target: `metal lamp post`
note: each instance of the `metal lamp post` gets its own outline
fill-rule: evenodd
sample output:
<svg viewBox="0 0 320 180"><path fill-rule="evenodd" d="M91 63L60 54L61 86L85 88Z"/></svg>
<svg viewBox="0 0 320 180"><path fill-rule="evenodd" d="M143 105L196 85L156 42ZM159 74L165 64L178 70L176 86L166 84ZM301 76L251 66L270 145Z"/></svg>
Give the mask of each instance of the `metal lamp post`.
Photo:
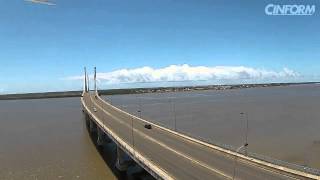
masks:
<svg viewBox="0 0 320 180"><path fill-rule="evenodd" d="M235 179L236 171L237 159L237 155L235 155L234 167L233 172L233 178L232 179L234 180ZM241 149L245 148L249 145L247 143L239 147L236 151L236 153L239 153Z"/></svg>
<svg viewBox="0 0 320 180"><path fill-rule="evenodd" d="M246 119L246 128L245 137L245 141L244 145L240 146L236 151L236 153L238 153L242 150L241 149L245 148L245 155L247 156L248 139L248 130L249 126L248 117L248 113L245 113L241 112L240 114L241 116L245 115ZM233 172L233 180L235 179L236 170L237 160L237 155L235 155L235 160Z"/></svg>
<svg viewBox="0 0 320 180"><path fill-rule="evenodd" d="M246 124L245 139L245 143L246 147L245 145L246 151L245 152L247 156L247 152L248 140L248 132L249 124L248 117L248 113L244 113L242 112L240 113L243 117L244 114L246 119Z"/></svg>

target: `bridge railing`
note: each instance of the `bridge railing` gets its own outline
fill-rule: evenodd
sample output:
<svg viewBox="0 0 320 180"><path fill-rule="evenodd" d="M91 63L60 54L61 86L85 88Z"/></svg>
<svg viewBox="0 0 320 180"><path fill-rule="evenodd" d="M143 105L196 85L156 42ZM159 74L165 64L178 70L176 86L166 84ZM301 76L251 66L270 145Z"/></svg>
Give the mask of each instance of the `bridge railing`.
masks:
<svg viewBox="0 0 320 180"><path fill-rule="evenodd" d="M90 117L95 120L97 124L112 140L114 142L132 158L142 167L147 171L156 179L164 179L173 180L173 178L162 169L154 164L153 165L152 160L145 157L135 150L134 146L131 145L127 143L116 134L111 129L107 128L107 126L104 121L99 120L99 118L91 112L85 103L85 98L81 99L84 108Z"/></svg>
<svg viewBox="0 0 320 180"><path fill-rule="evenodd" d="M248 151L246 153L244 149L241 151L237 153L239 153L243 155L247 155L249 157L260 160L265 162L284 167L302 172L315 175L320 177L320 170L318 169L313 168L296 164L287 162L285 161L274 158L264 155ZM142 118L144 119L158 125L177 132L188 136L192 138L197 139L206 143L211 144L218 147L235 152L237 151L237 147L219 142L212 139L210 139L195 135L177 128L175 131L174 127L170 126L164 124L145 117ZM117 106L117 108L122 109L120 110L125 111L121 106ZM114 106L116 105L111 105Z"/></svg>
<svg viewBox="0 0 320 180"><path fill-rule="evenodd" d="M248 155L251 157L258 159L278 165L290 168L291 169L298 170L303 172L320 176L320 170L318 169L313 168L305 166L295 164L284 161L270 157L263 155L251 152L248 152ZM243 154L244 154L244 152L240 152Z"/></svg>
<svg viewBox="0 0 320 180"><path fill-rule="evenodd" d="M296 164L291 163L281 160L264 155L248 151L247 152L246 154L245 149L242 149L239 153L243 154L243 155L247 154L247 156L257 159L267 162L277 165L285 167L303 172L320 176L320 170L318 169L313 168ZM199 136L196 136L185 131L179 129L175 130L180 133L184 134L193 138L198 139L202 141L219 147L236 152L238 148L231 145L226 144L210 139ZM152 122L165 127L169 129L174 130L174 128L151 120Z"/></svg>
<svg viewBox="0 0 320 180"><path fill-rule="evenodd" d="M237 152L244 155L246 154L249 158L250 157L267 162L272 164L281 166L296 170L310 174L320 176L320 170L318 169L313 168L296 164L287 162L285 161L274 158L264 155L248 151L246 152L245 153L245 149L240 150L242 151ZM195 135L188 132L180 129L176 129L176 131L182 134L184 134L188 136L216 146L235 152L237 151L237 147L219 142L214 140ZM170 126L164 124L145 117L143 118L153 123L171 130L175 132L174 127ZM120 109L124 111L126 111L119 106L117 107Z"/></svg>

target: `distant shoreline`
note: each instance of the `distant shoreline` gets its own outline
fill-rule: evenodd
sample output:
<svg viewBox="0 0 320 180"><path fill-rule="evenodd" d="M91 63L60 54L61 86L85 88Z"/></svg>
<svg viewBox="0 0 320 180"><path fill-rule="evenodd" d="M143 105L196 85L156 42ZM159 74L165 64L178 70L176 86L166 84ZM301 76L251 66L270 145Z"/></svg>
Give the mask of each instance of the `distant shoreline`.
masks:
<svg viewBox="0 0 320 180"><path fill-rule="evenodd" d="M246 84L224 85L216 85L196 86L192 86L170 87L165 87L143 88L121 89L98 90L100 95L107 95L126 94L130 94L153 93L176 92L186 91L209 90L218 90L241 89L247 88L266 87L286 86L295 85L299 85L316 84L320 82L300 82L296 83L276 83L254 84ZM63 92L54 92L32 93L9 94L0 95L0 100L8 100L29 99L39 99L56 98L77 97L81 97L82 91L65 91Z"/></svg>
<svg viewBox="0 0 320 180"><path fill-rule="evenodd" d="M10 94L0 95L0 100L10 100L27 99L39 99L56 98L74 97L80 97L82 92L83 91L67 91L63 92L53 92L35 93L28 93L14 94Z"/></svg>

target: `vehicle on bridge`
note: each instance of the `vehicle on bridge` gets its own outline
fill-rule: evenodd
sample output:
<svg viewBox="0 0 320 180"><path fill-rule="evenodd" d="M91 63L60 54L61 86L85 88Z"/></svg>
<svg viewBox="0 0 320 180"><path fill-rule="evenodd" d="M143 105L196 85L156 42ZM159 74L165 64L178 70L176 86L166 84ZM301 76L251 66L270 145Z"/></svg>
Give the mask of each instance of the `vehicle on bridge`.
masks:
<svg viewBox="0 0 320 180"><path fill-rule="evenodd" d="M86 115L87 123L91 132L98 132L98 139L100 145L107 137L117 144L117 160L116 167L121 171L125 171L131 163L124 157L128 156L153 176L157 179L269 179L313 179L320 180L319 172L311 172L305 169L294 168L280 164L270 162L241 153L240 150L248 145L247 143L237 150L232 150L203 141L167 128L128 113L118 108L103 100L99 95L95 84L95 90L90 91L87 84L88 75L85 71L84 90L81 99L83 109Z"/></svg>

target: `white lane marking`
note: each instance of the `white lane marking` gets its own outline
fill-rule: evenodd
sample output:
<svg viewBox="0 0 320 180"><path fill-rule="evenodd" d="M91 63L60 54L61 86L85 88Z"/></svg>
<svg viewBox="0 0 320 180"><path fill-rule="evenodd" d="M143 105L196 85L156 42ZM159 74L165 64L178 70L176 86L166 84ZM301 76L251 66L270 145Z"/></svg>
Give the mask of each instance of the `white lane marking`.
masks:
<svg viewBox="0 0 320 180"><path fill-rule="evenodd" d="M89 114L91 114L92 117L96 119L97 123L99 123L101 127L104 127L107 132L112 136L124 147L128 148L128 151L132 153L136 157L133 157L138 159L138 160L143 162L149 165L150 167L148 168L152 169L152 170L163 178L167 180L174 180L174 178L168 173L164 170L157 166L149 160L145 158L138 152L137 152L129 145L123 140L119 137L110 129L105 125L104 125L102 121L98 120L100 119L94 115L87 106L84 102L83 98L81 98L81 100L84 106L87 110Z"/></svg>
<svg viewBox="0 0 320 180"><path fill-rule="evenodd" d="M112 105L106 102L99 96L98 95L98 99L100 99L102 103L103 103L109 106L118 111L128 115L135 118L136 119L150 124L173 134L177 136L179 136L199 144L216 150L233 156L236 156L241 159L248 161L248 162L242 161L249 164L250 163L256 163L261 166L264 166L275 169L279 171L282 171L286 173L313 179L320 180L320 176L315 175L292 169L283 166L277 165L270 163L257 159L250 157L245 156L241 154L219 147L215 145L204 142L199 140L180 133L171 130L154 123L145 120L135 116ZM280 172L277 174L281 174ZM272 170L269 171L273 172Z"/></svg>
<svg viewBox="0 0 320 180"><path fill-rule="evenodd" d="M301 180L298 178L296 178L289 175L279 173L279 172L271 170L272 169L268 169L264 167L260 166L257 168L257 165L255 165L251 162L249 161L245 161L241 159L237 160L242 162L242 163L252 167L256 167L255 168L264 170L270 172L268 173L272 173L270 174L271 176L273 172L275 174L281 175L279 176L283 176L287 178L298 180Z"/></svg>
<svg viewBox="0 0 320 180"><path fill-rule="evenodd" d="M144 133L141 131L135 128L133 128L133 130L142 136L157 144L182 157L189 160L195 164L197 164L202 167L214 172L226 178L231 179L232 179L232 177L223 173L222 171L212 168L210 166L203 162L198 160L196 160L174 149L169 147L165 144L161 142L160 142ZM110 113L106 111L99 105L95 102L93 100L90 95L90 97L91 101L104 112L120 123L128 127L129 129L132 128L132 127L120 119Z"/></svg>

